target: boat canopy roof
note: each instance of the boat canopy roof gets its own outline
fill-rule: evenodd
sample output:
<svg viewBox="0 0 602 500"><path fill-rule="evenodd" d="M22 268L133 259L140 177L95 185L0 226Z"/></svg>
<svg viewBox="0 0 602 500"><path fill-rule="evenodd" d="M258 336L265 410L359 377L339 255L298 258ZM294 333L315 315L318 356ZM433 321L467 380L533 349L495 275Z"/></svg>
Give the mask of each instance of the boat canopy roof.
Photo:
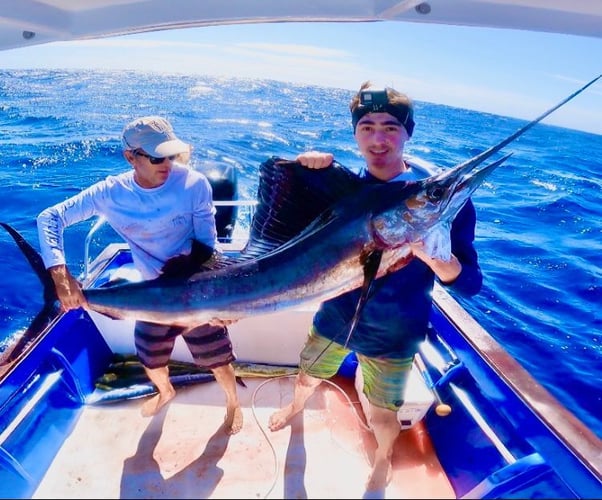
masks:
<svg viewBox="0 0 602 500"><path fill-rule="evenodd" d="M593 0L308 0L73 0L5 0L0 3L0 50L29 46L53 42L91 39L162 30L232 24L280 22L371 22L394 21L523 30L602 38L602 2Z"/></svg>

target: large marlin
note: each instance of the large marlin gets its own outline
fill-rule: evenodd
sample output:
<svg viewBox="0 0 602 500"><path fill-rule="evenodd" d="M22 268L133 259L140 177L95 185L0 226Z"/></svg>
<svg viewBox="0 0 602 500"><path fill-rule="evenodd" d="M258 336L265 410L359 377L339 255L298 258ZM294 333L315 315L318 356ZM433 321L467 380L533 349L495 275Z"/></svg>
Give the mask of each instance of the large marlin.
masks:
<svg viewBox="0 0 602 500"><path fill-rule="evenodd" d="M272 158L261 165L258 192L258 206L251 225L248 243L237 258L224 258L186 279L160 279L84 290L90 308L113 318L138 319L164 324L197 325L214 319L233 320L322 301L358 287L368 288L372 280L387 273L392 266L399 267L411 258L410 243L424 239L432 256L448 258L450 254L449 228L453 219L471 195L487 176L511 155L506 155L479 169L475 168L602 77L599 75L558 104L489 149L465 162L423 180L370 185L363 183L356 174L337 164L321 170L307 169L294 162ZM19 245L45 285L46 303L55 301L54 289L38 253L9 225L1 223Z"/></svg>

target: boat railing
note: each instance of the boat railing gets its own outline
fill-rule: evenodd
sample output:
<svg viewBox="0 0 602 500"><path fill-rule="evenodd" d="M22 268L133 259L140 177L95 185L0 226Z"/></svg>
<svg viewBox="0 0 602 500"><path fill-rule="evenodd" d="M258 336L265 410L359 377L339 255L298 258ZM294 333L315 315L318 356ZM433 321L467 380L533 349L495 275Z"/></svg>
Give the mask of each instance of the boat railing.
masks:
<svg viewBox="0 0 602 500"><path fill-rule="evenodd" d="M457 400L497 451L506 465L466 493L465 498L497 498L495 492L524 480L548 468L567 471L571 462L572 473L582 475L582 486L584 492L598 491L602 475L602 464L600 460L600 439L564 406L504 349L442 286L436 283L433 292L434 307L431 319L434 334L429 336L429 341L421 344L421 354L430 372L428 385L434 390L436 398L442 390L451 398ZM507 435L500 435L488 422L483 408L475 402L463 388L466 379L461 376L462 372L471 374L480 373L483 378L498 382L494 385L480 385L480 390L486 393L486 400L497 401L505 391L501 386L506 386L509 390L504 397L516 396L533 415L533 419L525 419L524 413L519 417L505 411L504 417L512 427L521 429L525 440L531 444L534 451L516 454L516 449L509 446ZM574 458L569 461L566 454L549 452L555 447L566 449ZM546 439L545 458L539 454L542 439ZM430 348L430 341L445 349ZM441 358L441 352L447 352L449 359ZM447 342L453 339L454 348ZM485 376L489 371L493 372L490 377ZM459 359L458 349L463 354Z"/></svg>
<svg viewBox="0 0 602 500"><path fill-rule="evenodd" d="M243 247L247 239L248 232L254 213L258 201L247 199L245 200L214 200L213 204L219 212L220 207L235 207L244 209L237 215L232 236L226 237L217 237L220 244L228 250L237 250ZM83 280L87 280L90 275L90 271L92 263L98 256L91 256L91 247L94 236L98 233L100 229L107 225L107 221L104 217L100 216L96 220L87 234L85 239Z"/></svg>
<svg viewBox="0 0 602 500"><path fill-rule="evenodd" d="M419 352L416 357L426 382L431 389L437 401L441 401L437 389L447 384L467 412L496 449L507 464L514 464L518 460L506 446L493 429L482 416L471 400L469 395L458 385L454 383L455 374L464 368L464 363L458 359L454 351L441 336L434 334L438 345L450 356L451 362L445 361L438 350L429 342L423 342ZM440 375L434 381L424 363L425 357Z"/></svg>

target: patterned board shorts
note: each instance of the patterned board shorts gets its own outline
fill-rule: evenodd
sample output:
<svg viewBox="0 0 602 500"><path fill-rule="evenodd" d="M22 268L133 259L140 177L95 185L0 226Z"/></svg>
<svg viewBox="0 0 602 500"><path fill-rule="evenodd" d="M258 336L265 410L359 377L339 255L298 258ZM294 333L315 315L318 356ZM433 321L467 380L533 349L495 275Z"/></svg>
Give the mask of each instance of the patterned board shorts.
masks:
<svg viewBox="0 0 602 500"><path fill-rule="evenodd" d="M223 326L216 326L207 324L188 329L183 327L155 324L136 320L134 337L137 354L140 360L145 367L152 369L166 366L169 362L177 336L181 334L195 362L199 366L211 369L228 364L235 360L227 328Z"/></svg>
<svg viewBox="0 0 602 500"><path fill-rule="evenodd" d="M396 411L403 405L403 396L408 377L412 367L413 357L397 359L368 357L356 352L358 363L361 369L364 381L364 393L372 405ZM303 371L311 376L322 379L328 379L335 375L346 357L351 351L341 345L322 336L312 327L300 356L300 366Z"/></svg>

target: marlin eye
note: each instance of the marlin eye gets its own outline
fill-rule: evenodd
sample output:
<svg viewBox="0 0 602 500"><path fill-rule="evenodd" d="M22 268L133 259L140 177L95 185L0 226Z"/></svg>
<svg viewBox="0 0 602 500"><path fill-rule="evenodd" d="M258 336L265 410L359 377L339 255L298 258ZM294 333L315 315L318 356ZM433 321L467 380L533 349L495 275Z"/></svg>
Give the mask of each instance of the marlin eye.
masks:
<svg viewBox="0 0 602 500"><path fill-rule="evenodd" d="M427 195L430 201L437 201L441 199L444 195L445 191L443 188L437 186L432 189L428 191Z"/></svg>

